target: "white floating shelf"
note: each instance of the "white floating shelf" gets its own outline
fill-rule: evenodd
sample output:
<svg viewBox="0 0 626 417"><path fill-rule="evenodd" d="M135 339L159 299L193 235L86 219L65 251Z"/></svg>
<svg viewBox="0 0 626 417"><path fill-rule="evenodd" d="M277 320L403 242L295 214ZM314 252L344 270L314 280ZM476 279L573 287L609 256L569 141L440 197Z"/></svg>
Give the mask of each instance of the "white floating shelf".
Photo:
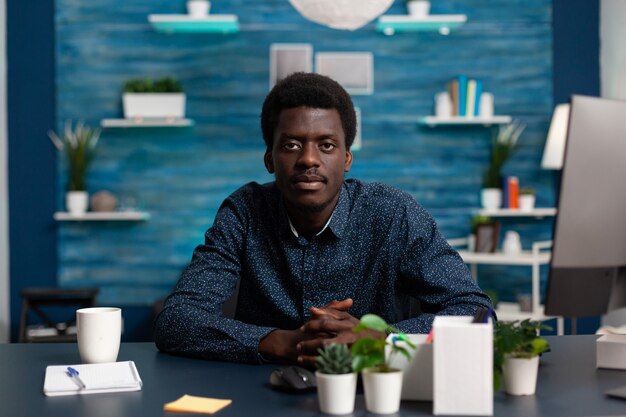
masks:
<svg viewBox="0 0 626 417"><path fill-rule="evenodd" d="M422 17L418 17L409 15L383 15L377 21L376 30L387 35L392 35L398 32L433 31L437 31L443 35L448 35L451 29L455 29L464 24L468 20L466 15L459 14L457 15L430 15Z"/></svg>
<svg viewBox="0 0 626 417"><path fill-rule="evenodd" d="M480 209L479 214L483 216L494 217L533 217L540 218L550 216L555 216L557 212L557 208L551 208L548 207L544 208L536 208L532 210L526 211L518 209L499 209L495 210L487 209Z"/></svg>
<svg viewBox="0 0 626 417"><path fill-rule="evenodd" d="M514 255L505 254L500 252L491 253L475 252L464 250L459 250L458 252L465 263L472 264L512 265L524 265L531 266L537 264L546 264L550 262L551 257L551 253L546 251L540 252L536 255L529 251L524 251L520 254Z"/></svg>
<svg viewBox="0 0 626 417"><path fill-rule="evenodd" d="M77 215L66 212L58 212L54 213L54 219L58 221L146 221L150 219L150 213L137 211L116 211L114 212L87 212L81 215Z"/></svg>
<svg viewBox="0 0 626 417"><path fill-rule="evenodd" d="M102 119L100 123L101 127L106 128L130 128L153 127L183 127L192 126L196 123L192 119L170 118L137 118L129 119L124 118L120 119Z"/></svg>
<svg viewBox="0 0 626 417"><path fill-rule="evenodd" d="M156 31L168 33L219 33L226 34L239 32L239 26L238 17L232 14L216 15L210 14L204 17L193 17L187 14L152 14L148 16L148 20Z"/></svg>
<svg viewBox="0 0 626 417"><path fill-rule="evenodd" d="M474 117L456 116L447 117L427 116L419 119L418 123L422 125L426 125L430 127L441 125L482 125L487 126L510 123L512 121L512 117L507 115L495 115L497 116L483 117L478 116Z"/></svg>

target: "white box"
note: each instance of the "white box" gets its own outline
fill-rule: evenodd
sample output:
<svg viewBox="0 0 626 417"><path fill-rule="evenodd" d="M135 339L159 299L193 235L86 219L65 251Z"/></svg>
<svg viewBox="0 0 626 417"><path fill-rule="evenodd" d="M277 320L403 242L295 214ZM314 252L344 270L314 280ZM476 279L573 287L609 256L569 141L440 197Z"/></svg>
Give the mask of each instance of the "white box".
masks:
<svg viewBox="0 0 626 417"><path fill-rule="evenodd" d="M433 346L434 373L433 378L434 389L433 396L433 414L438 415L493 415L493 326L491 320L487 323L472 323L474 317L468 316L437 316L434 320L433 327L434 331Z"/></svg>
<svg viewBox="0 0 626 417"><path fill-rule="evenodd" d="M420 334L406 334L407 338L416 346L416 350L409 348L405 342L398 342L397 345L407 348L412 355L411 360L407 360L405 356L399 353L391 359L390 366L403 370L403 381L401 397L402 400L409 400L432 401L433 397L433 345L424 343L428 335ZM387 357L392 349L388 346L386 350ZM389 338L393 337L392 333Z"/></svg>
<svg viewBox="0 0 626 417"><path fill-rule="evenodd" d="M626 335L610 334L606 334L596 340L596 364L597 368L621 369L626 371Z"/></svg>

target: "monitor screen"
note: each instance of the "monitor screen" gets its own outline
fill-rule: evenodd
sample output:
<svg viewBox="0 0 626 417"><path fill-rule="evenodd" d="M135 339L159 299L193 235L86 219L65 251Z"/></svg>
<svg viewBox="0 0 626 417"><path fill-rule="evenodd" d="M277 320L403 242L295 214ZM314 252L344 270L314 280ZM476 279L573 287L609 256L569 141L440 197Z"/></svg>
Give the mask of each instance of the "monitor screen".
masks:
<svg viewBox="0 0 626 417"><path fill-rule="evenodd" d="M592 97L574 96L572 101L554 232L554 243L547 286L545 314L572 317L595 316L606 313L609 309L626 303L626 296L624 283L626 266L626 102Z"/></svg>

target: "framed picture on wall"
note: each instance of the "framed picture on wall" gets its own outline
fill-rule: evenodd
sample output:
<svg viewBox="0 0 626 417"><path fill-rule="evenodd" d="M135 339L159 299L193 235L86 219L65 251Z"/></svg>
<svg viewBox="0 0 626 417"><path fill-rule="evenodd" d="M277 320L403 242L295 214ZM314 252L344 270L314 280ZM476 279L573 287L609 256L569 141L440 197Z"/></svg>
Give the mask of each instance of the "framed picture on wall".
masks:
<svg viewBox="0 0 626 417"><path fill-rule="evenodd" d="M476 229L475 232L476 236L475 249L476 252L491 253L495 252L497 248L500 226L500 222L491 222L489 223L483 223L476 225Z"/></svg>
<svg viewBox="0 0 626 417"><path fill-rule="evenodd" d="M276 83L294 72L312 72L312 60L313 48L311 44L285 43L275 43L270 45L270 71L269 88L271 89Z"/></svg>
<svg viewBox="0 0 626 417"><path fill-rule="evenodd" d="M373 60L373 54L370 52L320 52L315 54L315 71L320 74L328 76L341 84L350 94L359 95L368 95L373 93L374 89Z"/></svg>

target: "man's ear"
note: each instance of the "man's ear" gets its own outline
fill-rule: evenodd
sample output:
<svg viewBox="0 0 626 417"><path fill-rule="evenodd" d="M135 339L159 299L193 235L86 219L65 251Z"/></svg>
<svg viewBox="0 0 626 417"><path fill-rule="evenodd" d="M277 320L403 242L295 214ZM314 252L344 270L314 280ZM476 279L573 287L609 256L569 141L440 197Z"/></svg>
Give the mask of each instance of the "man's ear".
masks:
<svg viewBox="0 0 626 417"><path fill-rule="evenodd" d="M272 158L272 154L270 150L266 150L265 154L264 155L264 163L267 170L269 174L274 174L274 166Z"/></svg>
<svg viewBox="0 0 626 417"><path fill-rule="evenodd" d="M349 172L350 169L353 161L352 154L350 150L347 150L346 153L346 158L344 166L344 172Z"/></svg>

